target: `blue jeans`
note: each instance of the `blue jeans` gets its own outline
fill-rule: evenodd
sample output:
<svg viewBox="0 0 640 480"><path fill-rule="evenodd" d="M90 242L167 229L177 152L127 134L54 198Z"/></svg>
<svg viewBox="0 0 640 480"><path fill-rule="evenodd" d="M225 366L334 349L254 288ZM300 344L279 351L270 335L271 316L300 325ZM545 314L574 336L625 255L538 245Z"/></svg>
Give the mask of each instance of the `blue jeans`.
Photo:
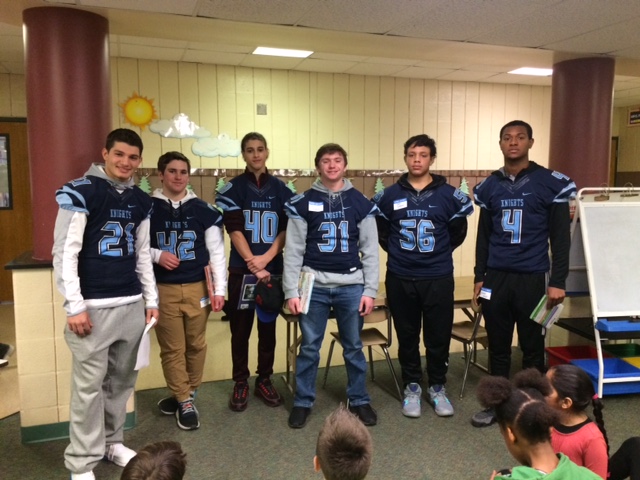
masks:
<svg viewBox="0 0 640 480"><path fill-rule="evenodd" d="M320 356L320 350L324 337L330 310L334 311L343 348L343 355L348 377L347 394L351 407L371 403L366 388L366 377L367 365L360 336L363 325L363 318L358 311L363 292L363 285L350 285L333 288L325 288L314 285L310 302L309 313L300 315L300 327L302 335L302 341L296 364L296 390L294 406L312 408L316 395L316 379Z"/></svg>

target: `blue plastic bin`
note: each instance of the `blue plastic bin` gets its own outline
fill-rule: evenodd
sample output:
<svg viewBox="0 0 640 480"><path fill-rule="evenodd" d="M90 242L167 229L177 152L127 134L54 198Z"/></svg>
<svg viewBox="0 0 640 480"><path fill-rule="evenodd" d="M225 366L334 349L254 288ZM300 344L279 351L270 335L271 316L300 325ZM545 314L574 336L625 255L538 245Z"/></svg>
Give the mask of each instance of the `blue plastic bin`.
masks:
<svg viewBox="0 0 640 480"><path fill-rule="evenodd" d="M631 376L638 376L638 380L630 382L608 383L603 383L603 395L612 395L636 393L640 393L640 369L633 365L619 358L604 358L604 378L615 378ZM597 392L598 384L598 363L597 359L579 359L577 360L571 360L571 363L583 369L590 377Z"/></svg>

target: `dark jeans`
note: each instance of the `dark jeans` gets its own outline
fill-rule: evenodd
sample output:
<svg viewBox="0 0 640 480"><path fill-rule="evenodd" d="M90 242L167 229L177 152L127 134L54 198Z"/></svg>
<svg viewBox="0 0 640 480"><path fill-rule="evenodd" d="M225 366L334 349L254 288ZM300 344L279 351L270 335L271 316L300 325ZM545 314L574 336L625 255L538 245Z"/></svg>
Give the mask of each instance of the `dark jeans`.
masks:
<svg viewBox="0 0 640 480"><path fill-rule="evenodd" d="M420 351L420 335L421 329L426 350L426 368L429 385L445 385L448 367L449 351L453 319L454 285L453 277L437 279L407 279L398 277L388 271L385 282L387 299L391 313L398 341L398 357L402 370L402 376L404 384L420 382L422 375Z"/></svg>
<svg viewBox="0 0 640 480"><path fill-rule="evenodd" d="M255 314L255 309L241 310L237 309L244 274L231 274L228 279L228 301L224 311L229 317L229 321L231 332L232 368L233 380L237 382L247 380L251 375L248 367L249 347L249 339L252 331ZM258 321L258 364L256 373L261 377L269 377L273 372L276 341L276 321L267 323Z"/></svg>
<svg viewBox="0 0 640 480"><path fill-rule="evenodd" d="M546 274L528 274L512 273L494 270L488 270L485 276L483 287L491 290L491 299L481 299L489 345L490 371L492 375L509 377L511 362L511 346L513 338L514 325L517 326L519 343L523 354L522 369L534 367L543 372L545 367L544 352L544 342L545 338L543 328L537 323L530 319L530 315L546 291Z"/></svg>

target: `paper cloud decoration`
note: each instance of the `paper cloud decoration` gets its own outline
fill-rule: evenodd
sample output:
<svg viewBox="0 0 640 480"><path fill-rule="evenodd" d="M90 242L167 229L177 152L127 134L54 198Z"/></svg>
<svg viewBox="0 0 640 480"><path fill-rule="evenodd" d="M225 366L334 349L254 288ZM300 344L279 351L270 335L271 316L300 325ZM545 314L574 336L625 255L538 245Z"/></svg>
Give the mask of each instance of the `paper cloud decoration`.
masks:
<svg viewBox="0 0 640 480"><path fill-rule="evenodd" d="M241 154L240 141L237 139L231 139L226 133L222 133L216 137L200 138L192 145L192 152L196 155L206 157L214 157L218 156L223 157L236 157Z"/></svg>
<svg viewBox="0 0 640 480"><path fill-rule="evenodd" d="M149 130L153 132L168 138L203 138L211 136L211 132L199 126L194 122L190 121L189 116L183 113L178 113L171 120L163 119L154 122L149 125Z"/></svg>

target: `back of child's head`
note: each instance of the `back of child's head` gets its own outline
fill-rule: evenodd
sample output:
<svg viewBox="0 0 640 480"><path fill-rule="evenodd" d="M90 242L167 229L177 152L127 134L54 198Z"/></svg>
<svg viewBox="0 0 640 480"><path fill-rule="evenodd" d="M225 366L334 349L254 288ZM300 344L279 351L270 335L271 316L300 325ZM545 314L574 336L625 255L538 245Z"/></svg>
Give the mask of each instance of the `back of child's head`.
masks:
<svg viewBox="0 0 640 480"><path fill-rule="evenodd" d="M596 423L601 431L609 448L602 412L604 405L596 393L592 380L584 370L572 364L561 364L550 368L547 375L553 388L557 393L559 399L571 399L571 405L570 410L575 413L586 412L590 405L591 406Z"/></svg>
<svg viewBox="0 0 640 480"><path fill-rule="evenodd" d="M503 430L508 426L531 444L550 442L550 429L554 424L557 414L545 401L545 397L551 393L551 387L547 378L542 375L537 369L527 369L515 375L511 383L507 378L495 376L485 377L481 380L477 390L477 396L481 404L486 408L494 408L496 415L496 419Z"/></svg>
<svg viewBox="0 0 640 480"><path fill-rule="evenodd" d="M138 451L137 455L131 459L124 469L121 476L121 480L182 480L186 470L186 454L182 451L180 443L173 441L160 441L146 446L142 449Z"/></svg>
<svg viewBox="0 0 640 480"><path fill-rule="evenodd" d="M316 452L317 460L326 480L360 480L365 478L371 465L373 448L370 433L358 418L342 405L327 417L320 431L317 442Z"/></svg>

